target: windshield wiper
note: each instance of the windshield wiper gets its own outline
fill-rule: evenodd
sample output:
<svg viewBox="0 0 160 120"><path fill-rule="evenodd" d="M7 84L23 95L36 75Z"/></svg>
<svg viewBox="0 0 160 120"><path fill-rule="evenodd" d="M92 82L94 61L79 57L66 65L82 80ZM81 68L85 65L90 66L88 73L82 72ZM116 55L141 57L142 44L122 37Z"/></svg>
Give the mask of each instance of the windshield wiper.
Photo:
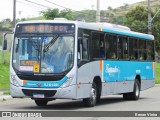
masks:
<svg viewBox="0 0 160 120"><path fill-rule="evenodd" d="M60 35L55 35L57 36L54 36L52 40L46 45L45 46L44 50L42 51L47 52L49 49L55 42L59 36Z"/></svg>

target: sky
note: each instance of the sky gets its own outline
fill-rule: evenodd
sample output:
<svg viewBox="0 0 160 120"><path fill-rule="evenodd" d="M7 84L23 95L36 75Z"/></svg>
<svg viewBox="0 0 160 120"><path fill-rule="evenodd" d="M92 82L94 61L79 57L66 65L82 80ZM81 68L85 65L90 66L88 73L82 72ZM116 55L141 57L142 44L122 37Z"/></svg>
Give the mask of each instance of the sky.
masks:
<svg viewBox="0 0 160 120"><path fill-rule="evenodd" d="M40 11L46 10L48 6L48 8L55 8L64 9L64 8L56 6L56 5L49 3L44 0L28 0L29 1L37 3L43 5L43 6L40 6L27 2L27 0L16 0L17 1L16 4L16 17L21 19L22 18L27 18L39 16ZM46 0L52 2L70 9L78 11L78 10L91 9L96 9L96 4L97 0ZM13 0L0 0L0 20L8 18L13 19ZM110 5L113 9L114 8L124 5L125 3L130 4L142 1L145 1L143 0L100 0L100 9L102 10L106 10ZM43 7L44 5L46 7Z"/></svg>

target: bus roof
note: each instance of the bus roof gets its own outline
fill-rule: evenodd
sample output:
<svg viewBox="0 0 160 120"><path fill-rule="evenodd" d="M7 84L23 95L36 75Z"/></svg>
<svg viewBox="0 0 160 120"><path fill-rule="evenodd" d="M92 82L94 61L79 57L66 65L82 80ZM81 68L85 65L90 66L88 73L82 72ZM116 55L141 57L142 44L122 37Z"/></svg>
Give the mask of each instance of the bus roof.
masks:
<svg viewBox="0 0 160 120"><path fill-rule="evenodd" d="M118 25L109 23L89 23L82 21L71 21L66 19L60 18L59 19L51 20L39 20L27 21L17 23L19 24L24 24L39 23L71 23L75 24L78 28L90 29L91 30L100 31L104 32L117 34L122 35L133 37L145 39L150 40L154 40L154 36L152 35L136 32L131 31L130 28L129 28L125 26Z"/></svg>

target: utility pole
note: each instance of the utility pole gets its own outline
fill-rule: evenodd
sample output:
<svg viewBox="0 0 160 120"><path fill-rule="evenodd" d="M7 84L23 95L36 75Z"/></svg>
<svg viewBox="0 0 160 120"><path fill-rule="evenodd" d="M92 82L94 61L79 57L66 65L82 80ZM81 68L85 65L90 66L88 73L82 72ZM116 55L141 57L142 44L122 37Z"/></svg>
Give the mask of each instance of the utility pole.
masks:
<svg viewBox="0 0 160 120"><path fill-rule="evenodd" d="M100 22L100 0L97 0L97 5L96 18L96 22Z"/></svg>
<svg viewBox="0 0 160 120"><path fill-rule="evenodd" d="M13 0L13 29L15 27L16 23L16 0Z"/></svg>
<svg viewBox="0 0 160 120"><path fill-rule="evenodd" d="M151 19L152 21L151 14L151 9L150 4L150 0L148 0L148 34L152 34L152 26Z"/></svg>
<svg viewBox="0 0 160 120"><path fill-rule="evenodd" d="M94 5L91 5L92 10L94 10Z"/></svg>

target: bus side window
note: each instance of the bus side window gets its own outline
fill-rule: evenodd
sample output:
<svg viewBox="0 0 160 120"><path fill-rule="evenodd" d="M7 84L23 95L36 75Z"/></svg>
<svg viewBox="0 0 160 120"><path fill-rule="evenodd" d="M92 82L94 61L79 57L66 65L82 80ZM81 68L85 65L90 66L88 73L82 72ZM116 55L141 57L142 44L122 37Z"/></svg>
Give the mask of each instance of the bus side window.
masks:
<svg viewBox="0 0 160 120"><path fill-rule="evenodd" d="M85 36L82 40L82 59L87 60L88 60L88 38L85 38Z"/></svg>
<svg viewBox="0 0 160 120"><path fill-rule="evenodd" d="M105 48L104 37L104 33L96 32L92 32L92 48L93 58L105 58Z"/></svg>
<svg viewBox="0 0 160 120"><path fill-rule="evenodd" d="M147 41L147 57L148 61L153 61L155 59L154 48L154 42L152 41Z"/></svg>
<svg viewBox="0 0 160 120"><path fill-rule="evenodd" d="M118 36L117 40L118 38L118 58L121 59L128 59L128 38L123 36Z"/></svg>
<svg viewBox="0 0 160 120"><path fill-rule="evenodd" d="M144 40L139 40L139 60L146 60L147 56L146 55L146 41Z"/></svg>
<svg viewBox="0 0 160 120"><path fill-rule="evenodd" d="M107 48L105 48L106 52L106 59L117 59L117 36L116 35L112 35L106 34L105 39L105 45L106 43L105 47Z"/></svg>
<svg viewBox="0 0 160 120"><path fill-rule="evenodd" d="M79 61L80 59L83 60L88 60L89 59L88 52L88 38L84 38L86 37L82 38L79 38L78 41L78 50L77 57Z"/></svg>
<svg viewBox="0 0 160 120"><path fill-rule="evenodd" d="M129 38L129 47L130 59L133 60L138 60L138 40L134 38Z"/></svg>

